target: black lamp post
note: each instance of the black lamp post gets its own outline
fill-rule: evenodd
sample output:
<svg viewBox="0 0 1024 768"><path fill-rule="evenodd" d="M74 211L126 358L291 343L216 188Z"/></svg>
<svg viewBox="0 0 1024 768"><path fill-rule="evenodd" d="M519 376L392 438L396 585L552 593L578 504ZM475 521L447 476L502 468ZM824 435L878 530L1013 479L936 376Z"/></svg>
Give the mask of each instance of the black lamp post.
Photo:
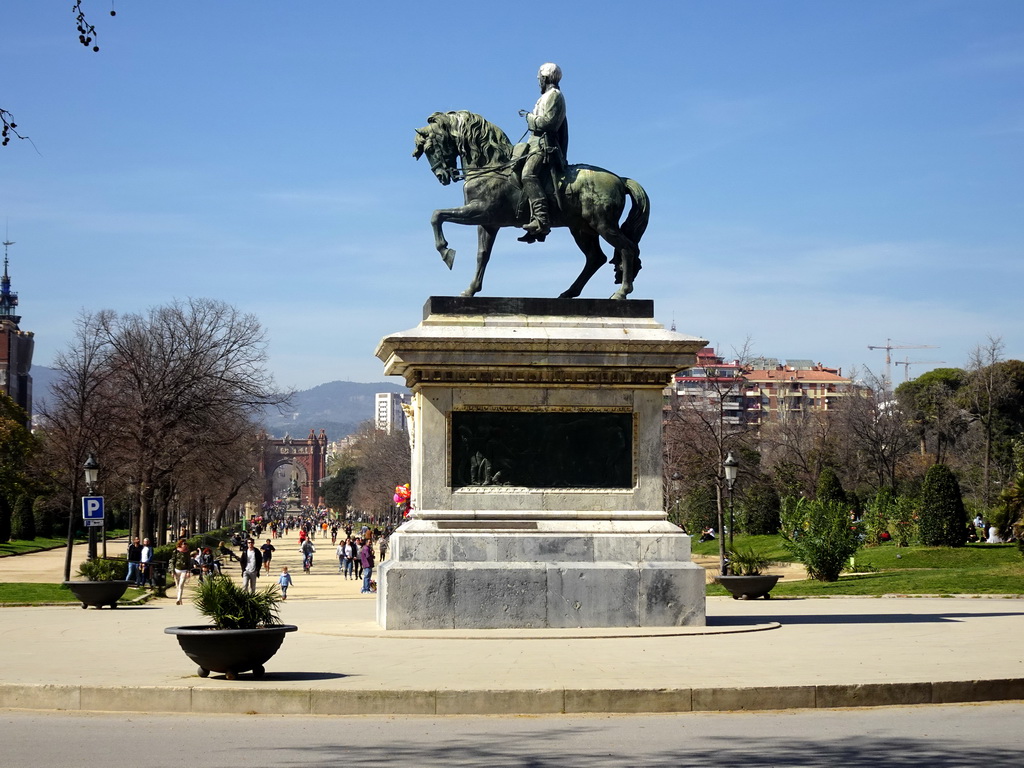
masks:
<svg viewBox="0 0 1024 768"><path fill-rule="evenodd" d="M87 488L87 493L90 497L93 495L95 485L98 479L99 465L91 451L82 467ZM88 559L92 560L97 557L97 548L96 531L95 527L90 525L88 533Z"/></svg>
<svg viewBox="0 0 1024 768"><path fill-rule="evenodd" d="M730 451L723 463L724 474L729 494L729 546L730 552L733 548L734 516L733 491L738 472L739 462Z"/></svg>

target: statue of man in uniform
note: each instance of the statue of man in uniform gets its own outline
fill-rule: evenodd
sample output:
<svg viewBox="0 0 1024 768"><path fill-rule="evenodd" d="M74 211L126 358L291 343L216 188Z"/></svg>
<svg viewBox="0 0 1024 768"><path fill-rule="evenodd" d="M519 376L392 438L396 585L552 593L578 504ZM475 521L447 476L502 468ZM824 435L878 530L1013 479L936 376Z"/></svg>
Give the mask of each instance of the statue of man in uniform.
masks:
<svg viewBox="0 0 1024 768"><path fill-rule="evenodd" d="M541 179L543 171L550 175L552 168L565 171L568 136L565 101L559 86L562 73L557 64L545 63L539 68L538 77L541 95L531 112L520 111L520 116L525 116L531 136L528 141L528 154L522 172L522 188L530 203L531 221L523 227L527 234L518 239L524 242L533 242L544 239L550 231L547 200Z"/></svg>

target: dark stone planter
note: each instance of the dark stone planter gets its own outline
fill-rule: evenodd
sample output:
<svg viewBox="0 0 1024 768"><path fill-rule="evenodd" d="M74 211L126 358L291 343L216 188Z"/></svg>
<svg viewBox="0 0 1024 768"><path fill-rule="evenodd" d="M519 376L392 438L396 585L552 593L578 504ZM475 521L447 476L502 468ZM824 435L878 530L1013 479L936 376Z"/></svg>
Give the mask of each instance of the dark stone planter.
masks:
<svg viewBox="0 0 1024 768"><path fill-rule="evenodd" d="M736 575L716 577L715 581L727 589L734 599L755 599L761 597L770 600L770 592L782 576L761 574L754 576L740 576Z"/></svg>
<svg viewBox="0 0 1024 768"><path fill-rule="evenodd" d="M130 584L128 581L67 581L62 584L68 587L77 600L81 601L83 610L91 605L99 608L106 605L116 609L118 600L123 596Z"/></svg>
<svg viewBox="0 0 1024 768"><path fill-rule="evenodd" d="M296 625L278 625L270 627L250 629L227 629L219 630L209 626L183 626L166 628L165 633L177 636L178 642L185 654L197 664L199 677L207 677L210 672L222 672L228 680L234 680L240 672L252 671L255 678L262 678L265 672L264 665L276 652L283 642L285 634L299 629Z"/></svg>

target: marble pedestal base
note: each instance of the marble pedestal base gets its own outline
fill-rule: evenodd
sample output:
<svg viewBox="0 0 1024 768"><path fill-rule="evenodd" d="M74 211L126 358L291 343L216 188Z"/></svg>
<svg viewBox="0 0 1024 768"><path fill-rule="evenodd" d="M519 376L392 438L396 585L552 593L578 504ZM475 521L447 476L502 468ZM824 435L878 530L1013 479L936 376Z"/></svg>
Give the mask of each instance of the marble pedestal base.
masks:
<svg viewBox="0 0 1024 768"><path fill-rule="evenodd" d="M493 522L494 529L467 527L466 523L439 523L416 521L406 524L390 538L391 557L378 571L378 621L385 629L536 628L671 626L704 625L704 569L689 561L690 538L670 524L578 523L574 525L529 524L525 530L514 521Z"/></svg>
<svg viewBox="0 0 1024 768"><path fill-rule="evenodd" d="M390 538L389 559L378 571L378 622L387 629L622 627L704 625L704 571L690 561L690 538L667 520L662 489L663 391L675 372L693 363L706 340L670 331L654 320L652 301L430 297L419 326L384 338L376 351L388 375L402 375L414 394L408 412L412 428L412 517Z"/></svg>

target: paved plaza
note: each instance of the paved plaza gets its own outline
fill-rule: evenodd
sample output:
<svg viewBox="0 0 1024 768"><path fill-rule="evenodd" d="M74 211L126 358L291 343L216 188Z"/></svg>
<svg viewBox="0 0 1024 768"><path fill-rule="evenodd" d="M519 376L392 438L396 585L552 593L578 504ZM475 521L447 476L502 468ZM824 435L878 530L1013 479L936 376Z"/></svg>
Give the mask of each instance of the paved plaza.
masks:
<svg viewBox="0 0 1024 768"><path fill-rule="evenodd" d="M269 663L262 681L245 674L231 682L216 674L204 680L164 627L206 623L191 605L176 606L172 597L102 611L71 606L0 608L0 708L114 711L333 714L502 714L681 711L802 708L1009 699L1024 699L1024 666L1018 640L1024 633L1024 601L1012 598L849 598L740 601L716 597L707 599L707 628L547 630L445 630L384 632L375 622L375 595L359 595L359 582L341 577L329 541L321 544L311 575L302 574L296 538L277 540L273 575L286 563L296 581L281 612L282 621L299 626ZM0 559L1 581L61 581L64 551ZM110 555L124 550L120 542L110 546Z"/></svg>

